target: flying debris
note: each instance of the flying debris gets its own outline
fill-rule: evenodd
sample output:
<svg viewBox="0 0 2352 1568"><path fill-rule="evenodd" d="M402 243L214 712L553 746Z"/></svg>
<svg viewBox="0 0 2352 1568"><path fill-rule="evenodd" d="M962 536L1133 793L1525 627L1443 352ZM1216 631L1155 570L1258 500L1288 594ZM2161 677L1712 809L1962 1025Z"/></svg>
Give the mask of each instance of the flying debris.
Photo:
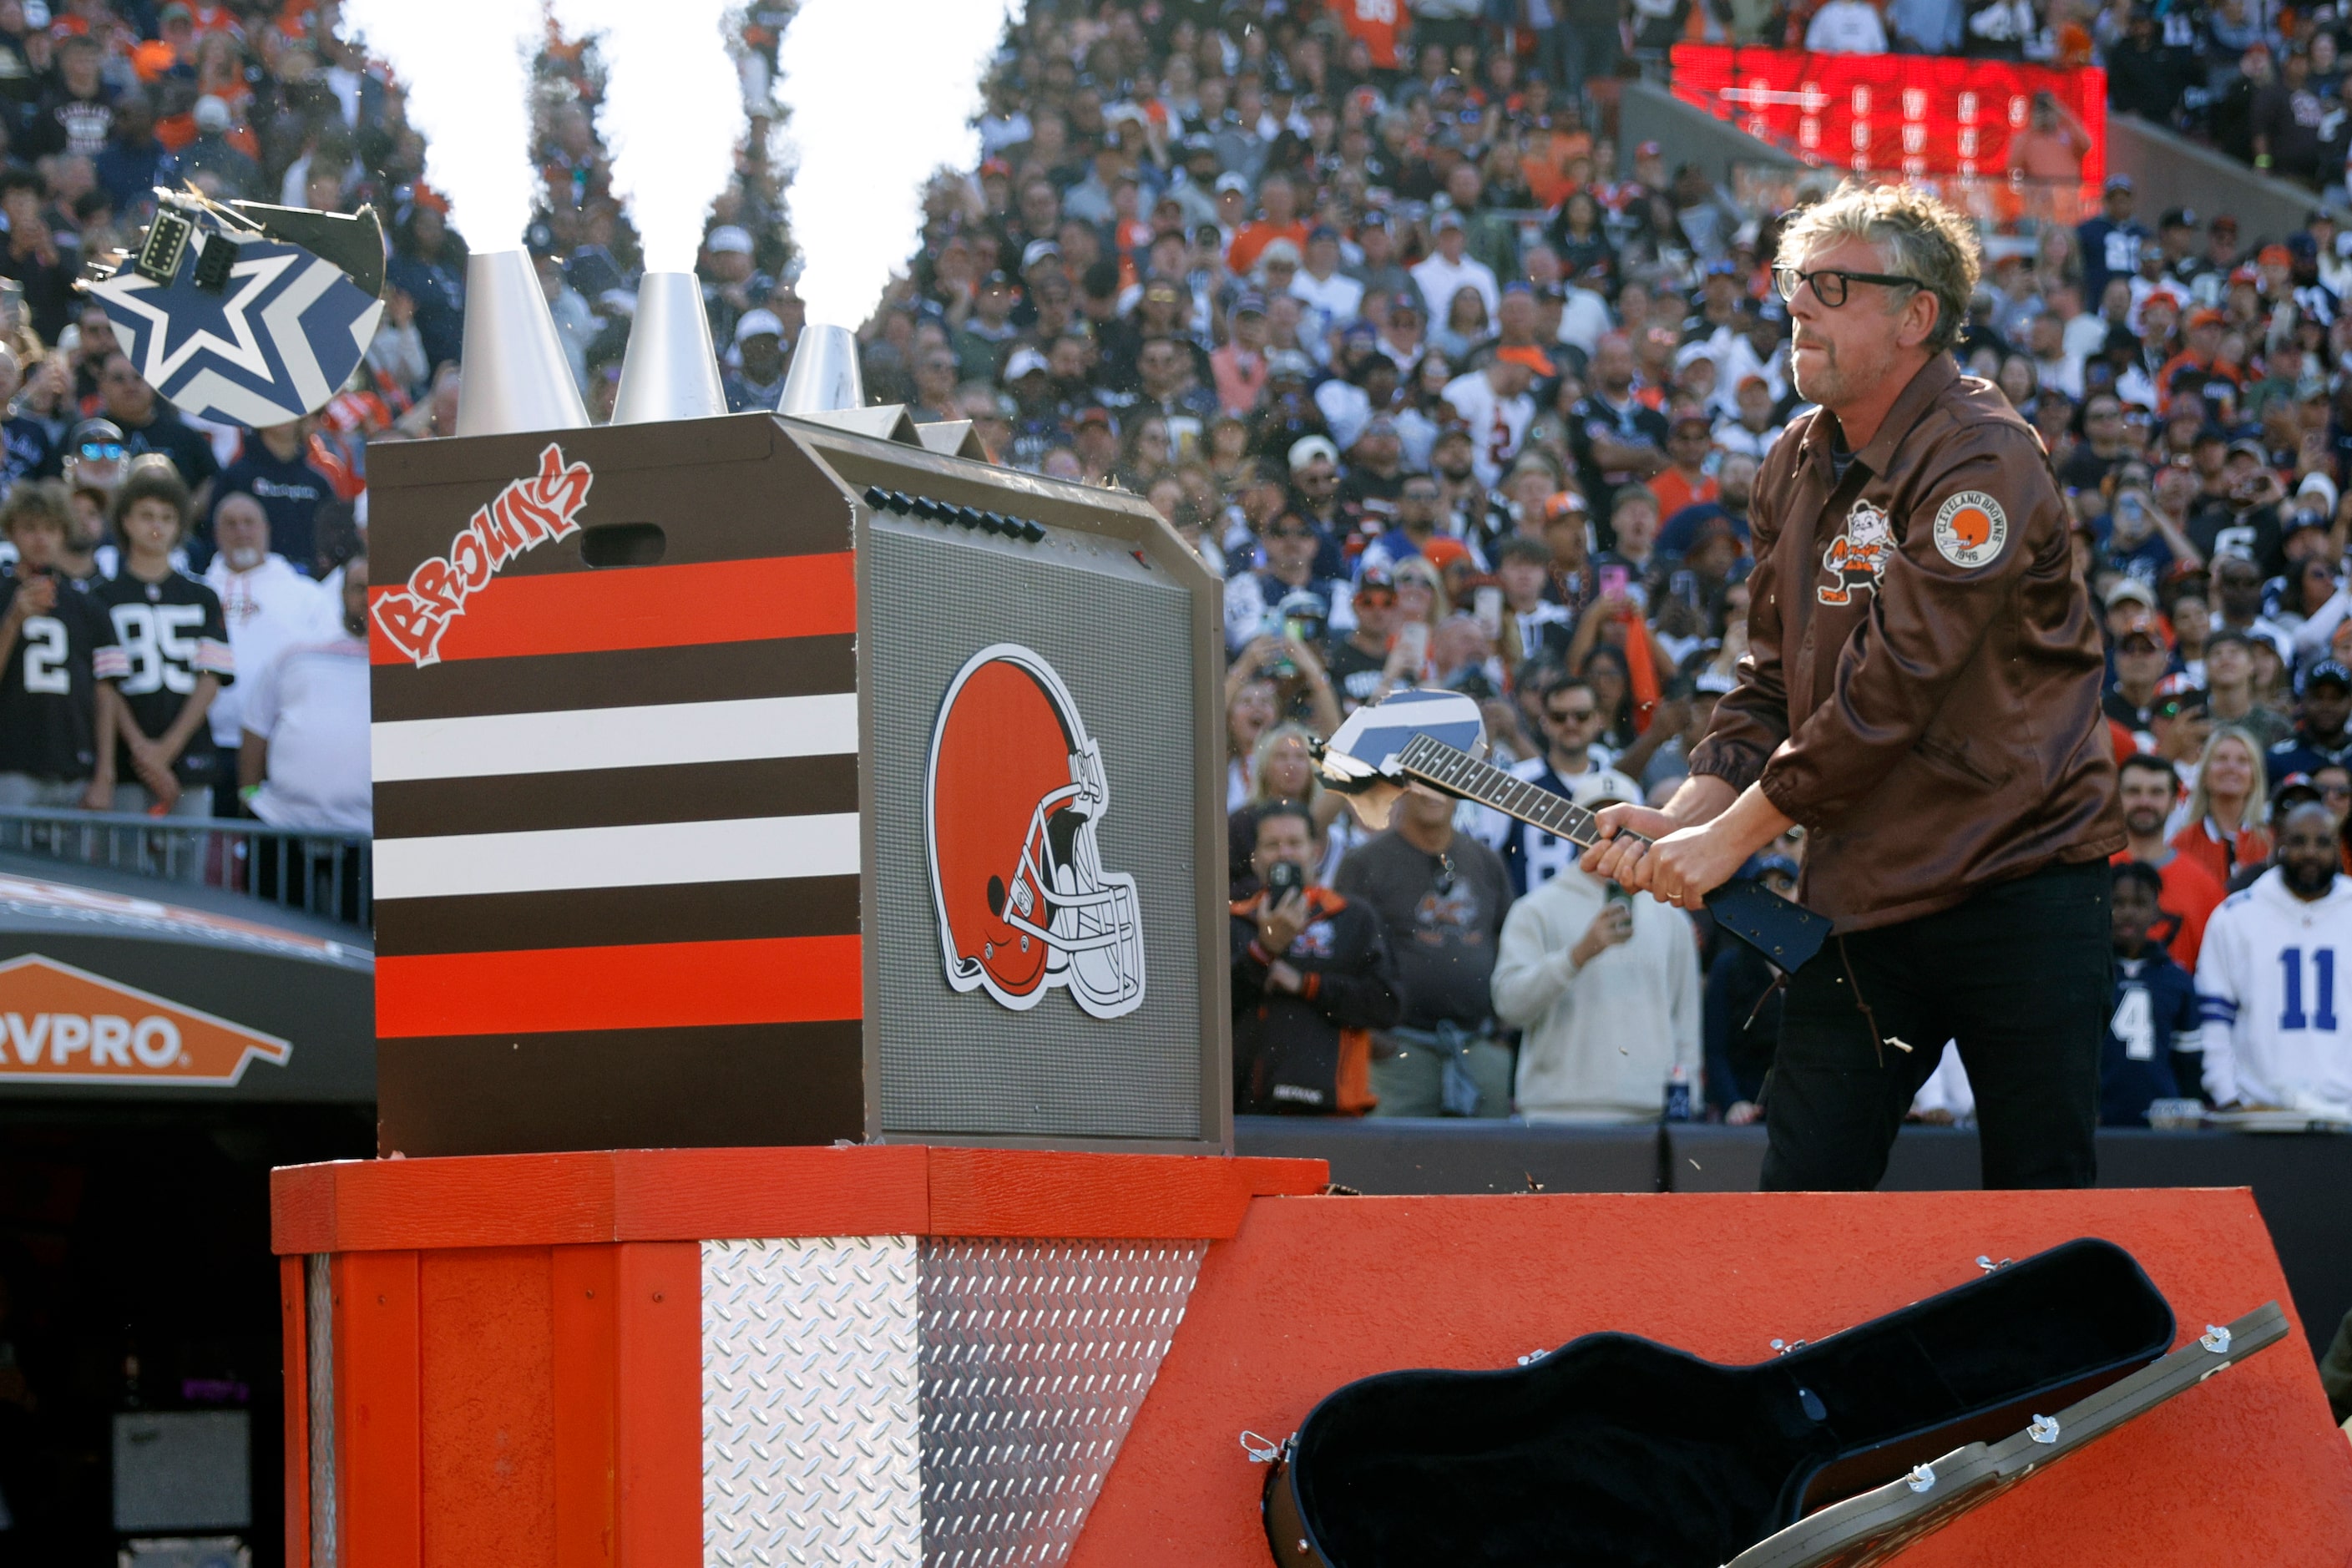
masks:
<svg viewBox="0 0 2352 1568"><path fill-rule="evenodd" d="M184 413L255 427L286 423L324 407L359 365L381 320L385 256L382 226L371 206L349 215L242 202L217 203L194 190L159 191L157 214L133 250L96 260L79 285L103 306L135 368L157 391Z"/></svg>

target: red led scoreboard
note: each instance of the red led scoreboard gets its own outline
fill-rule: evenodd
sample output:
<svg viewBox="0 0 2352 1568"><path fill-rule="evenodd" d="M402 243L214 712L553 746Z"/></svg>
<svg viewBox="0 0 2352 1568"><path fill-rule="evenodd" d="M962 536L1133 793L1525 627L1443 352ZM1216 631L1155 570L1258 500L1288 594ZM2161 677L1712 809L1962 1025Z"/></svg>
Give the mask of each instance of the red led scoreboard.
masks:
<svg viewBox="0 0 2352 1568"><path fill-rule="evenodd" d="M2091 138L2081 177L2094 188L2105 176L2106 90L2104 71L1907 55L1857 56L1706 45L1679 45L1672 52L1675 94L1814 164L1916 179L2005 177L2012 136L2026 129L2033 95L2047 89L2079 118Z"/></svg>

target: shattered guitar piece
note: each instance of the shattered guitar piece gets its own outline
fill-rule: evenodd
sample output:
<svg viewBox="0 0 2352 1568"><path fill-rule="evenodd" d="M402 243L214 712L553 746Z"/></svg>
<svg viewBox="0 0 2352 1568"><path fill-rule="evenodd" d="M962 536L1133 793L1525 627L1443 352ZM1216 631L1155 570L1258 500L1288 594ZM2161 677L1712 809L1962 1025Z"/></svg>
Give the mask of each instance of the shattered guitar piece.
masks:
<svg viewBox="0 0 2352 1568"><path fill-rule="evenodd" d="M324 407L359 366L382 316L385 261L382 226L371 206L348 215L241 202L218 203L192 189L175 192L157 189L158 212L133 249L94 261L77 286L102 304L134 368L183 413L255 427L287 423Z"/></svg>

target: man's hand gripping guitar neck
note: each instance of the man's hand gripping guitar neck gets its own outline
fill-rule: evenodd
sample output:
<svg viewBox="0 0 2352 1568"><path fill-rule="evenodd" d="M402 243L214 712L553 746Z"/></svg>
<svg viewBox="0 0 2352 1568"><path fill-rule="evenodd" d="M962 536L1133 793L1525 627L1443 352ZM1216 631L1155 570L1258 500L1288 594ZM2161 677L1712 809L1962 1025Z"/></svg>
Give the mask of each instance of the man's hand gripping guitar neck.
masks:
<svg viewBox="0 0 2352 1568"><path fill-rule="evenodd" d="M1687 777L1663 810L1627 804L1607 806L1596 815L1600 840L1580 858L1582 869L1688 910L1702 907L1706 894L1731 878L1748 858L1794 826L1754 784L1736 793L1728 782L1708 774Z"/></svg>

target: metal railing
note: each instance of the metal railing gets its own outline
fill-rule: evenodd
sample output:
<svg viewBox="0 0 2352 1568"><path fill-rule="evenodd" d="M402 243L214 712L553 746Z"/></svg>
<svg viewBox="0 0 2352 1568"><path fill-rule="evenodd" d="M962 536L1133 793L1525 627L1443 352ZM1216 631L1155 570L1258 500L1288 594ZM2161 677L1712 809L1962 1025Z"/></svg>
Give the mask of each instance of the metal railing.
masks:
<svg viewBox="0 0 2352 1568"><path fill-rule="evenodd" d="M369 837L284 830L249 820L155 817L140 815L30 808L0 810L0 850L155 879L155 897L169 899L169 884L200 886L348 925L371 927L373 895L372 840Z"/></svg>

